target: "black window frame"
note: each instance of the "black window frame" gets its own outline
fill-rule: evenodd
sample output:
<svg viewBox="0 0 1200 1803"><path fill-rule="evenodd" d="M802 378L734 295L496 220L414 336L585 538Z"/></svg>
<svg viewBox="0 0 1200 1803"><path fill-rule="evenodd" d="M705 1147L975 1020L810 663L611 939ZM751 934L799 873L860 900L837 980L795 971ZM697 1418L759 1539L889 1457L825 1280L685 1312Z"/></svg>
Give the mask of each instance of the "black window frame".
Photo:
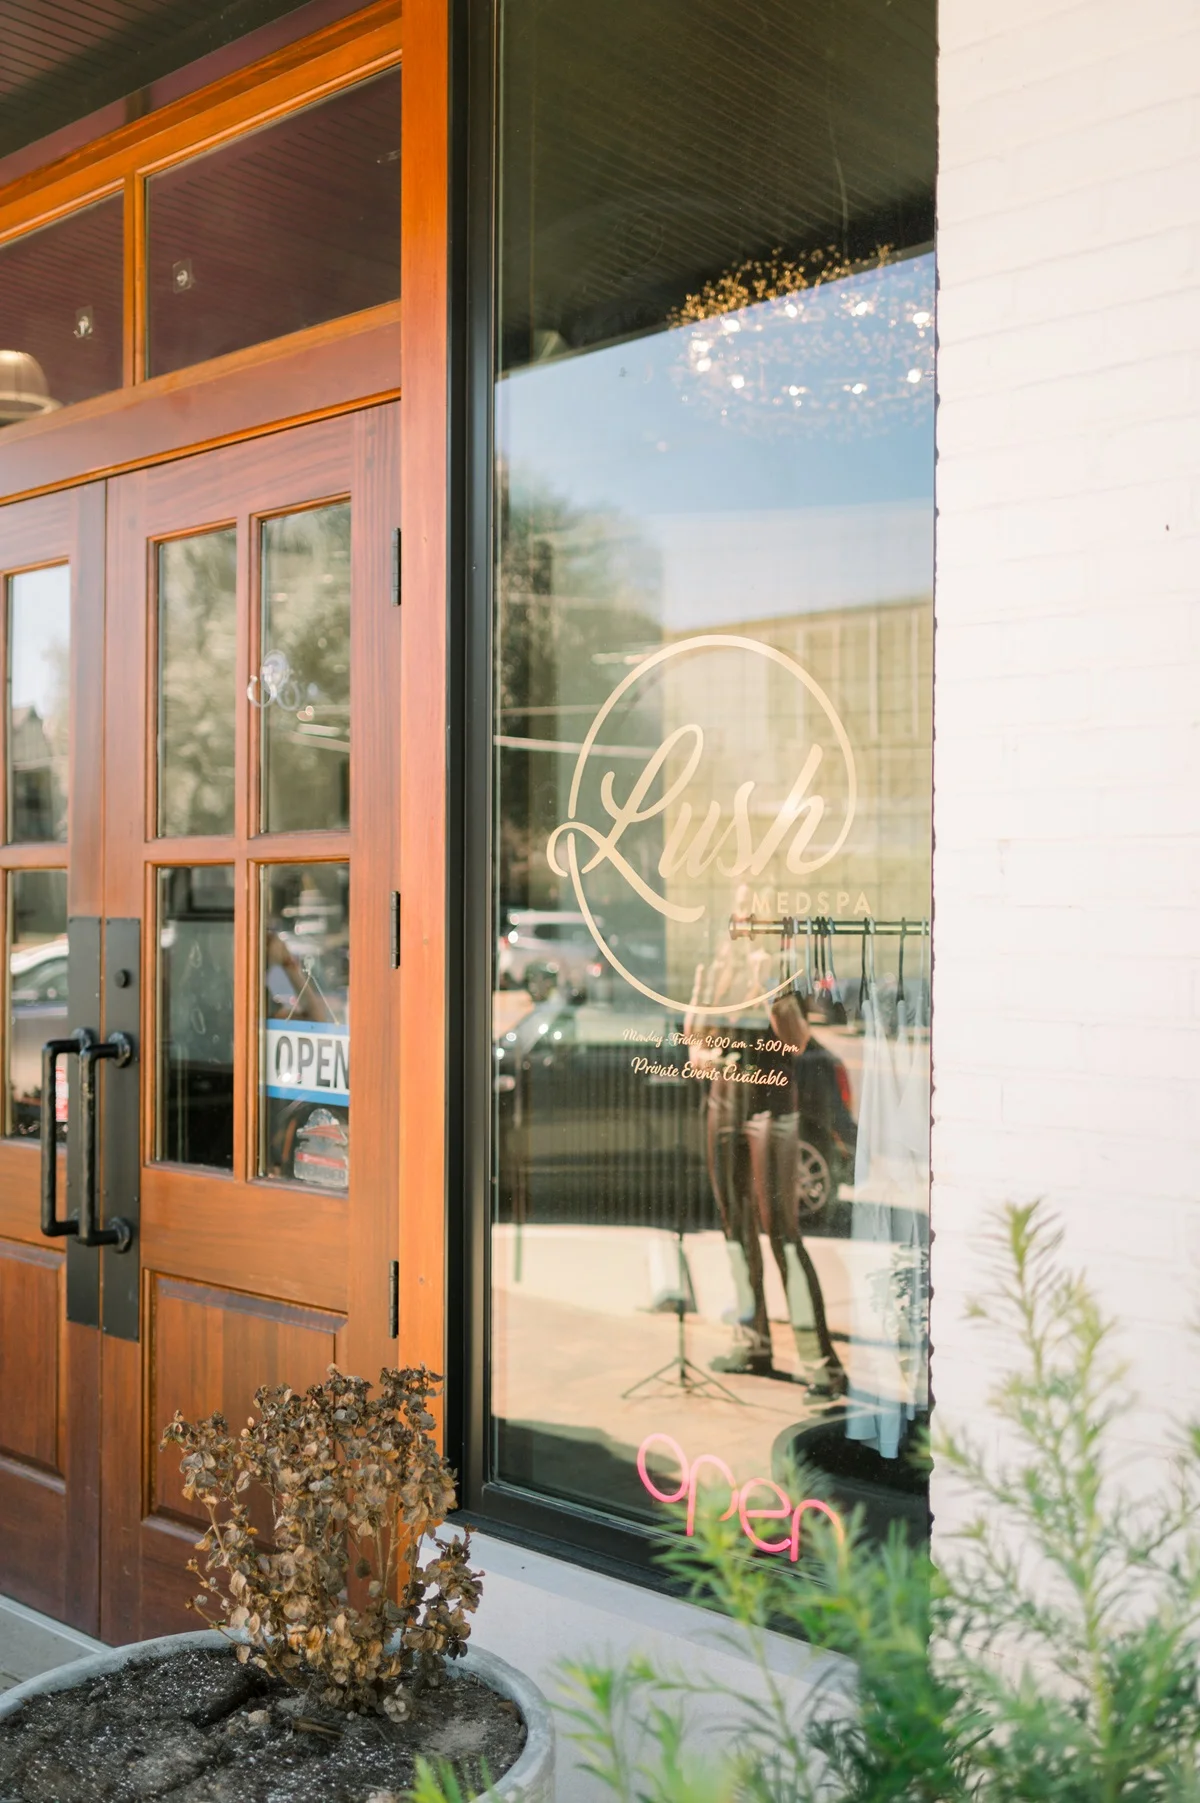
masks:
<svg viewBox="0 0 1200 1803"><path fill-rule="evenodd" d="M448 798L447 877L446 1354L445 1415L447 1453L458 1475L459 1504L451 1520L495 1537L663 1593L684 1597L691 1591L662 1568L660 1555L676 1540L673 1526L654 1527L496 1479L490 1473L491 1238L493 925L492 904L494 572L493 431L496 355L500 42L500 0L450 0L450 160L448 368L447 653ZM934 1407L934 1360L930 1344L930 1407ZM930 1201L930 1250L937 1236ZM935 211L931 244L938 248Z"/></svg>
<svg viewBox="0 0 1200 1803"><path fill-rule="evenodd" d="M449 794L447 958L448 994L446 1445L460 1484L455 1520L501 1538L660 1590L677 1588L654 1562L654 1554L670 1543L670 1533L498 1481L490 1473L491 1014L494 936L491 929L492 779L491 733L494 557L492 489L499 57L499 7L495 0L454 0L451 10L451 142L448 581L448 696Z"/></svg>

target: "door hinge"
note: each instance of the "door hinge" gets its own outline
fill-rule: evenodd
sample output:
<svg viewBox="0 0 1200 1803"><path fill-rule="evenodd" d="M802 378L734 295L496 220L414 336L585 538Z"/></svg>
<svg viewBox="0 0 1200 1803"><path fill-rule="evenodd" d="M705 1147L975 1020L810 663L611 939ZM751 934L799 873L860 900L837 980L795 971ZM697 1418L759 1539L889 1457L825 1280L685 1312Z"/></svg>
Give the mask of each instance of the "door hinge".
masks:
<svg viewBox="0 0 1200 1803"><path fill-rule="evenodd" d="M401 527L394 527L392 531L391 564L391 596L393 606L401 605Z"/></svg>
<svg viewBox="0 0 1200 1803"><path fill-rule="evenodd" d="M389 1270L389 1336L394 1340L399 1338L399 1260L391 1260Z"/></svg>
<svg viewBox="0 0 1200 1803"><path fill-rule="evenodd" d="M395 970L399 969L401 964L401 897L399 891L393 891L390 904L391 916L391 967Z"/></svg>

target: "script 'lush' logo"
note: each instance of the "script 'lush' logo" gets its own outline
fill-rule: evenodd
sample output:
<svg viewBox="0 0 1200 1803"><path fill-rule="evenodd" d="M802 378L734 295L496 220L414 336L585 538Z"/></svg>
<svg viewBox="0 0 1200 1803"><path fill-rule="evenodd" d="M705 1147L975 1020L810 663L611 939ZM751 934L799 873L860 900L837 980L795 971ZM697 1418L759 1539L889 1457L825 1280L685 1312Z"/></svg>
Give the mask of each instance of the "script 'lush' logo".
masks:
<svg viewBox="0 0 1200 1803"><path fill-rule="evenodd" d="M678 877L695 880L711 869L734 881L758 877L779 857L792 877L804 877L832 861L847 839L856 809L857 781L852 747L827 693L797 661L775 647L741 636L709 633L670 644L638 661L599 709L578 752L569 798L570 818L556 827L547 841L547 859L558 876L570 877L579 907L610 965L640 992L670 1008L687 1008L689 1002L657 993L629 971L606 940L589 905L583 878L608 863L639 898L664 919L684 926L702 921L708 910L707 902L676 900L655 887L620 848L628 829L674 811L656 868L664 884ZM631 691L667 660L708 652L745 654L772 663L791 675L822 711L843 770L839 783L841 817L831 839L818 849L813 843L830 810L818 784L827 749L815 740L797 762L793 782L766 830L756 843L751 804L758 779L748 776L735 788L728 820L719 800L698 803L689 797L701 783L706 738L702 724L694 721L675 728L650 755L621 799L614 768L601 774L599 792L608 821L602 828L579 814L580 796L590 759L602 756L596 744L605 723ZM712 1015L741 1013L754 1002L743 999L735 1004L702 1009ZM756 999L764 1003L788 985L783 982ZM593 849L581 864L580 841Z"/></svg>

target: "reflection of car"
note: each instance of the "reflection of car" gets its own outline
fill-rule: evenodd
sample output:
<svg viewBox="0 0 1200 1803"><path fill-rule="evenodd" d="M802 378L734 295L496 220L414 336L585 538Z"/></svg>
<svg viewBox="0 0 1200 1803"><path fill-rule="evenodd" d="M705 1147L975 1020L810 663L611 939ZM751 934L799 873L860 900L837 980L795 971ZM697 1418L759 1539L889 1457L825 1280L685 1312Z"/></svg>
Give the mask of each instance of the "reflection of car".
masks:
<svg viewBox="0 0 1200 1803"><path fill-rule="evenodd" d="M637 1012L587 1004L570 1006L559 991L499 1035L493 1050L494 1101L500 1133L499 1204L501 1219L674 1227L682 1220L689 1228L719 1226L707 1173L697 1085L684 1079L685 1048L653 1047L664 1029L682 1025L653 1009ZM633 1057L644 1050L671 1075L648 1076L633 1068Z"/></svg>
<svg viewBox="0 0 1200 1803"><path fill-rule="evenodd" d="M10 966L11 1030L9 1064L13 1114L11 1129L21 1135L35 1135L39 1129L42 1046L46 1040L63 1034L68 1015L68 943L65 935L12 952Z"/></svg>
<svg viewBox="0 0 1200 1803"><path fill-rule="evenodd" d="M524 910L511 911L507 932L500 936L496 976L500 988L528 988L535 999L542 1000L556 987L578 997L587 993L589 980L599 974L599 949L584 916L580 912Z"/></svg>
<svg viewBox="0 0 1200 1803"><path fill-rule="evenodd" d="M493 1104L500 1133L499 1205L502 1219L635 1225L689 1231L722 1227L707 1163L704 1103L708 1085L694 1078L682 1039L683 1018L648 1006L615 1008L602 1002L568 1003L560 990L498 1034L493 1049ZM839 1236L848 1231L848 1203L838 1200L839 1187L853 1177L853 1152L827 1138L817 1122L805 1121L800 1137L802 1156L797 1174L805 1233ZM738 1033L749 1040L772 1033L766 1015L739 1023ZM849 1079L841 1060L827 1053L839 1095L849 1097Z"/></svg>

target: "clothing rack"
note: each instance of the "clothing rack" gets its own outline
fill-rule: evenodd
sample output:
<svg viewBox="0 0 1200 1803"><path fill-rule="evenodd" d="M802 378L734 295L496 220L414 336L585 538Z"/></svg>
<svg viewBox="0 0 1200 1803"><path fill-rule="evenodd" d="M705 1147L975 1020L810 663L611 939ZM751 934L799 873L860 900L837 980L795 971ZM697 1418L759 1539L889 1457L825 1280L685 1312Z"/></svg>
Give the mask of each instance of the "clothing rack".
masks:
<svg viewBox="0 0 1200 1803"><path fill-rule="evenodd" d="M748 916L731 915L729 922L729 937L734 939L777 934L784 939L795 939L810 932L816 937L847 936L928 937L932 928L929 918L916 920L882 921L866 915L852 922L825 916L783 916L775 918L761 918L752 914Z"/></svg>

